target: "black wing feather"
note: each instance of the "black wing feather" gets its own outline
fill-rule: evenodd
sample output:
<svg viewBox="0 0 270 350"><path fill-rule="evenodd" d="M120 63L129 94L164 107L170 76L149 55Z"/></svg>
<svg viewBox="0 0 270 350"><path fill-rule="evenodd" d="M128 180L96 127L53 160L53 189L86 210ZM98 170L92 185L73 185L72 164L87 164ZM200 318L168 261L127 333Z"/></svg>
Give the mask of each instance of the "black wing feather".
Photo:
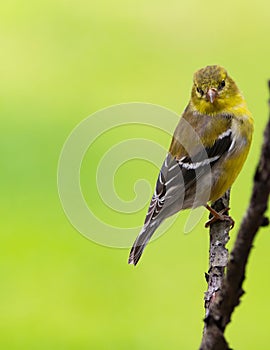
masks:
<svg viewBox="0 0 270 350"><path fill-rule="evenodd" d="M152 220L156 218L162 209L166 199L167 187L167 183L169 183L170 177L175 176L175 171L169 171L179 164L178 171L179 173L179 166L184 183L185 192L204 174L209 170L209 166L212 168L227 151L229 150L233 143L231 130L230 129L225 133L221 134L220 136L211 147L207 147L202 150L192 157L188 156L184 157L179 160L177 160L168 154L160 172L156 185L155 192L151 200L144 224L145 225L149 224Z"/></svg>
<svg viewBox="0 0 270 350"><path fill-rule="evenodd" d="M193 157L186 156L186 157L181 159L178 163L182 172L183 178L185 183L185 187L187 188L194 184L194 183L203 173L209 169L209 164L211 169L219 160L230 148L233 142L232 138L232 134L230 130L227 135L222 137L218 138L215 142L211 147L207 147L198 153ZM210 161L204 164L206 154L207 154L209 160ZM196 167L194 166L196 163L201 164Z"/></svg>

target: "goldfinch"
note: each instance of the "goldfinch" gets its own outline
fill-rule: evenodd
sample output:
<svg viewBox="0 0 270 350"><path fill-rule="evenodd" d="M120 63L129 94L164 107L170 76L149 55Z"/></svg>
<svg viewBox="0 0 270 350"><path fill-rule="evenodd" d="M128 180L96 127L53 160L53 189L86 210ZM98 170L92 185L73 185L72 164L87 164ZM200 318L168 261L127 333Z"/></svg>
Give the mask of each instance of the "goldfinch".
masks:
<svg viewBox="0 0 270 350"><path fill-rule="evenodd" d="M154 194L150 203L143 227L134 243L129 256L129 264L136 265L152 235L163 220L183 209L205 206L211 212L213 216L206 226L217 220L229 220L233 227L234 221L223 211L218 213L209 206L207 202L213 202L220 198L232 185L239 173L246 159L251 143L253 131L253 118L246 105L244 98L236 84L223 67L216 65L200 69L194 75L193 83L190 100L180 119L173 136L169 150L158 177Z"/></svg>

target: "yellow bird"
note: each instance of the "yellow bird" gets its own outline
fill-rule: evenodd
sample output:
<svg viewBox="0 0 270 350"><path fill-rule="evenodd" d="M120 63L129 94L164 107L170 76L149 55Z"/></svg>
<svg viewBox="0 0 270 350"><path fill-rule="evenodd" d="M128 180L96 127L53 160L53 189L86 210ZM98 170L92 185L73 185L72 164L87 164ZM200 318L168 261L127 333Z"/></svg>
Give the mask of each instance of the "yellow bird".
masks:
<svg viewBox="0 0 270 350"><path fill-rule="evenodd" d="M217 201L232 185L241 170L249 151L253 132L253 118L246 105L245 99L234 81L223 67L215 65L200 69L194 75L193 85L190 100L180 119L173 136L169 151L163 164L157 180L155 191L150 204L143 228L134 243L129 256L129 264L137 264L147 243L163 220L183 209L205 206L213 215L212 219L206 223L206 227L216 220L229 220L232 227L235 223L230 216L224 214L225 210L219 213L213 210L207 203Z"/></svg>

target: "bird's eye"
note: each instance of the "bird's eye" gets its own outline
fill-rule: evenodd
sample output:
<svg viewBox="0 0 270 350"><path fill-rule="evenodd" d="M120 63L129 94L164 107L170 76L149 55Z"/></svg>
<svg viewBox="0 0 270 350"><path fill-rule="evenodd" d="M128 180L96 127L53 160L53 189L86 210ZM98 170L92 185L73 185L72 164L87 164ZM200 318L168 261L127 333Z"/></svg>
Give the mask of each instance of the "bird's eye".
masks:
<svg viewBox="0 0 270 350"><path fill-rule="evenodd" d="M225 80L222 80L218 87L219 90L223 89L225 86Z"/></svg>
<svg viewBox="0 0 270 350"><path fill-rule="evenodd" d="M202 89L198 87L197 88L197 92L201 95L205 94L204 93Z"/></svg>

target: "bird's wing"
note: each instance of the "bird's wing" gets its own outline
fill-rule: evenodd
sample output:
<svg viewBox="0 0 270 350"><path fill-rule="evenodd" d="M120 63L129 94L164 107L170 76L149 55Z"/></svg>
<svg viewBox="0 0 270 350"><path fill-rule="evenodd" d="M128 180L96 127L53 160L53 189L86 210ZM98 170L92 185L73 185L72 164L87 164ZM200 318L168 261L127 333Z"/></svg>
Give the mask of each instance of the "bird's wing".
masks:
<svg viewBox="0 0 270 350"><path fill-rule="evenodd" d="M228 129L222 132L212 145L199 150L194 156L184 155L179 159L170 153L168 153L163 164L157 180L155 191L150 203L143 227L140 233L134 243L129 256L129 263L136 265L140 258L145 247L157 228L163 220L184 208L186 208L185 203L187 199L189 191L192 186L196 187L197 181L203 176L207 175L223 156L234 149L235 142L232 136L232 130Z"/></svg>
<svg viewBox="0 0 270 350"><path fill-rule="evenodd" d="M200 149L198 153L191 157L187 155L179 159L178 162L179 165L183 174L184 179L186 179L186 190L197 180L203 175L207 172L211 171L213 167L221 158L223 156L234 149L235 141L232 135L232 130L228 128L225 132L221 133L212 145Z"/></svg>
<svg viewBox="0 0 270 350"><path fill-rule="evenodd" d="M235 142L232 136L232 129L227 129L226 131L219 135L213 145L202 149L196 154L193 156L186 155L178 159L169 153L166 157L158 177L154 194L151 200L144 225L148 225L154 219L158 218L164 206L170 205L177 200L178 203L178 212L181 208L180 204L183 204L187 192L191 186L194 186L199 179L208 172L211 172L212 167L219 161L222 156L233 150Z"/></svg>

